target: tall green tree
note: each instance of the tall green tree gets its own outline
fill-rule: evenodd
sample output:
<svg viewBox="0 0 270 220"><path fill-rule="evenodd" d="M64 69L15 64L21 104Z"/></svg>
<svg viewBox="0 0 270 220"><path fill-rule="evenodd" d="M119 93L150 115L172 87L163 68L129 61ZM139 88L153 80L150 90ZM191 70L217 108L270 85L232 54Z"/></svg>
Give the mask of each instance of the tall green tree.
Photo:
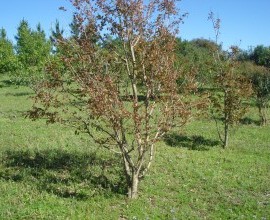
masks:
<svg viewBox="0 0 270 220"><path fill-rule="evenodd" d="M16 68L16 64L17 62L12 42L8 39L7 40L7 35L5 30L6 29L2 28L0 30L0 73L5 73L14 71Z"/></svg>
<svg viewBox="0 0 270 220"><path fill-rule="evenodd" d="M55 55L56 54L59 52L58 42L62 40L63 39L64 29L63 30L60 26L60 24L58 20L56 20L55 25L53 29L51 29L51 34L50 38L52 45L53 49L52 47L52 51Z"/></svg>
<svg viewBox="0 0 270 220"><path fill-rule="evenodd" d="M15 37L17 44L16 42L16 47L15 47L18 58L21 63L24 67L32 65L32 57L34 53L33 48L33 44L31 34L31 30L27 21L23 19L20 23L17 30L17 34Z"/></svg>
<svg viewBox="0 0 270 220"><path fill-rule="evenodd" d="M17 30L17 34L15 38L17 42L16 46L16 50L18 57L18 58L21 63L23 68L26 69L30 67L38 67L42 66L49 55L50 55L51 47L50 43L46 38L45 32L42 29L40 24L38 24L36 30L32 31L29 25L29 24L26 20L22 20L19 25L19 26Z"/></svg>
<svg viewBox="0 0 270 220"><path fill-rule="evenodd" d="M79 38L80 32L79 27L80 29L80 25L77 18L77 16L79 15L75 14L73 15L73 19L69 26L71 30L71 37L74 38Z"/></svg>
<svg viewBox="0 0 270 220"><path fill-rule="evenodd" d="M35 66L44 65L44 63L48 58L50 54L51 50L51 45L50 41L46 38L46 35L40 24L38 24L36 30L32 31L32 33L31 33L34 44L33 46L35 59Z"/></svg>
<svg viewBox="0 0 270 220"><path fill-rule="evenodd" d="M17 30L17 34L15 37L16 41L16 45L15 47L19 63L15 76L13 80L17 83L21 84L22 83L31 86L34 81L38 78L41 77L47 60L51 54L51 42L46 37L46 35L40 24L38 24L35 30L31 29L28 22L23 19L20 23Z"/></svg>

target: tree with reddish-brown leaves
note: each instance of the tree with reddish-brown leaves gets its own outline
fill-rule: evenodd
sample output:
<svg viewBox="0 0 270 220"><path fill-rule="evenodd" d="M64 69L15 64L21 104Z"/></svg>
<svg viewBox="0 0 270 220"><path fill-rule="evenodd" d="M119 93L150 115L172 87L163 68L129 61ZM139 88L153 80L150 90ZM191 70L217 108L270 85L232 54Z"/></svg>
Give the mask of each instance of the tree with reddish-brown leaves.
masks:
<svg viewBox="0 0 270 220"><path fill-rule="evenodd" d="M122 158L127 182L128 198L134 198L138 197L138 185L149 169L153 160L155 151L155 145L172 127L185 125L190 116L192 108L187 95L194 86L193 81L187 84L179 95L176 80L183 74L188 78L188 72L182 73L176 66L175 49L179 23L182 22L183 16L179 14L176 0L151 0L147 1L139 0L71 0L75 8L74 18L78 27L79 33L76 38L59 40L58 45L64 53L60 53L59 58L52 60L48 66L46 79L36 86L36 94L34 107L29 113L31 118L47 117L50 122L60 122L76 127L76 131L87 133L94 141Z"/></svg>
<svg viewBox="0 0 270 220"><path fill-rule="evenodd" d="M229 52L226 53L217 48L218 49L213 49L214 62L211 68L215 73L214 81L214 85L217 91L213 91L210 95L211 105L211 109L212 115L215 120L219 138L222 143L223 148L227 148L229 141L229 135L230 127L238 122L245 113L248 107L245 103L248 99L252 93L252 89L251 84L248 78L243 75L239 69L239 62L237 61L237 57L239 50L237 46L232 46ZM215 33L216 44L217 44L219 35L220 25L220 19L216 19L213 12L209 12L209 18L212 22ZM220 118L223 124L223 129L219 129L218 122Z"/></svg>

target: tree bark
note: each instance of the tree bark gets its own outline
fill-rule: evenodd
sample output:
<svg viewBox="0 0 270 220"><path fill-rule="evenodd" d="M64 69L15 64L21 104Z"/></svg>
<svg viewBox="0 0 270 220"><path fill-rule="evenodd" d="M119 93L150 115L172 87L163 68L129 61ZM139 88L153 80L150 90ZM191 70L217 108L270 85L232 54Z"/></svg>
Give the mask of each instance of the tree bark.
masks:
<svg viewBox="0 0 270 220"><path fill-rule="evenodd" d="M224 136L223 147L224 149L227 148L228 144L229 136L229 117L228 113L225 113L224 128Z"/></svg>
<svg viewBox="0 0 270 220"><path fill-rule="evenodd" d="M224 136L224 140L223 147L224 149L227 148L228 144L229 134L229 125L226 121L225 123Z"/></svg>
<svg viewBox="0 0 270 220"><path fill-rule="evenodd" d="M224 109L225 113L224 117L225 115L224 124L224 134L223 147L224 149L227 148L228 144L229 126L229 114L226 110L226 107L229 106L228 98L229 94L228 95L228 90L225 90L224 95Z"/></svg>
<svg viewBox="0 0 270 220"><path fill-rule="evenodd" d="M266 126L267 122L266 113L266 107L261 103L258 104L260 118L261 120L260 122L261 126Z"/></svg>
<svg viewBox="0 0 270 220"><path fill-rule="evenodd" d="M128 198L130 199L134 199L138 198L138 193L139 179L139 175L137 173L133 173L131 179L129 180L128 193Z"/></svg>

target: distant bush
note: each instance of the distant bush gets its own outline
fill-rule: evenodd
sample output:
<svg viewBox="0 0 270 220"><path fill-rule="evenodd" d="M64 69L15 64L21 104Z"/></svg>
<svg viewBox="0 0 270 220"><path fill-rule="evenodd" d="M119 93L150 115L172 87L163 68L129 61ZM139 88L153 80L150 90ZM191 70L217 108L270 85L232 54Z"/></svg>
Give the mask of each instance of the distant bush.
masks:
<svg viewBox="0 0 270 220"><path fill-rule="evenodd" d="M252 86L255 96L256 100L256 104L258 108L261 122L260 122L262 126L266 125L267 123L267 115L268 103L270 99L270 73L269 69L263 66L259 66L251 62L244 62L246 63L242 63L242 70L249 78L252 84Z"/></svg>

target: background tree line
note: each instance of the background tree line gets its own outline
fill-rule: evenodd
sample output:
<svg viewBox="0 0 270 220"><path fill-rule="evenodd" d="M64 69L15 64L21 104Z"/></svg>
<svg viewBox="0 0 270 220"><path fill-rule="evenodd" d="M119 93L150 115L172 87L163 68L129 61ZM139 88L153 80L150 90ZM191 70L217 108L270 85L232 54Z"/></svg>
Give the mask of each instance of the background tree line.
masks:
<svg viewBox="0 0 270 220"><path fill-rule="evenodd" d="M25 75L32 76L38 75L44 66L49 57L53 57L59 53L59 48L57 48L57 40L63 38L64 31L56 20L55 25L52 29L49 37L47 38L45 33L40 24L37 25L35 29L32 29L27 21L23 19L19 24L17 29L17 33L15 37L15 43L11 40L7 38L6 30L3 28L0 29L0 73L4 74L5 73L17 74L16 77ZM214 61L213 53L215 50L226 54L226 51L222 51L222 46L211 40L200 38L189 40L184 40L178 38L176 50L177 58L177 65L187 69L190 68L196 69L196 79L200 88L211 87L215 73L212 68ZM270 66L270 46L259 45L248 50L239 50L237 57L237 61L241 64L239 68L242 69L243 73L252 79L254 87L262 87L260 93L257 88L256 92L261 99L267 99L268 83L268 74ZM74 14L74 18L70 25L70 40L77 38L79 35L79 28ZM119 39L108 39L107 42L102 42L101 47L105 48L113 45L115 48L119 43ZM179 84L181 84L181 79L179 79Z"/></svg>

